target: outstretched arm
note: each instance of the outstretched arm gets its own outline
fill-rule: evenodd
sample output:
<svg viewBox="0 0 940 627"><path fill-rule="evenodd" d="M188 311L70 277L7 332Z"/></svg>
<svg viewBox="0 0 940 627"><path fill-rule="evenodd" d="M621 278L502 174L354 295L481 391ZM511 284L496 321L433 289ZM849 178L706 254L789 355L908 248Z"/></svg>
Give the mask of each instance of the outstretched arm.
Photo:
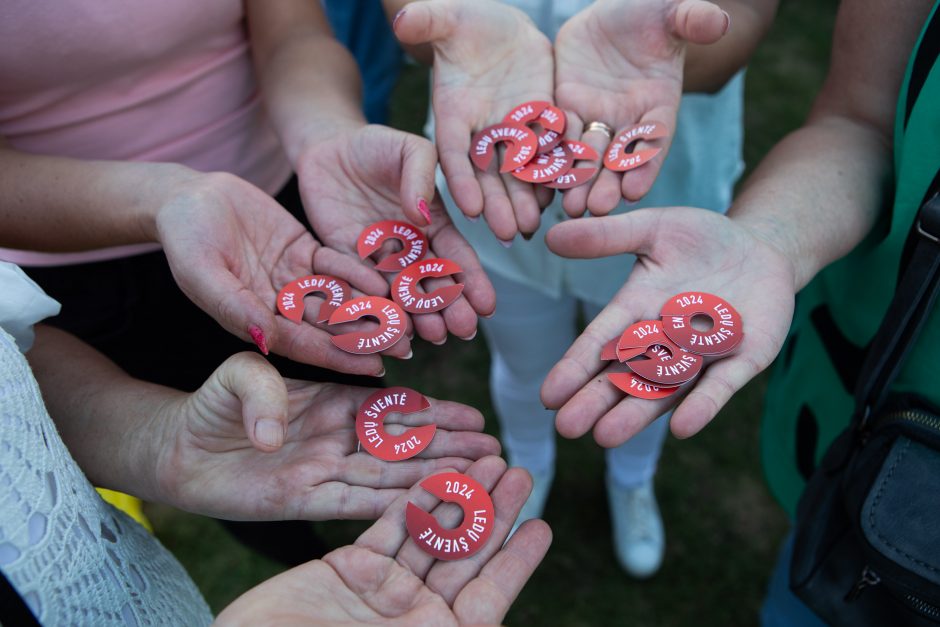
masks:
<svg viewBox="0 0 940 627"><path fill-rule="evenodd" d="M931 0L910 0L890 5L871 0L844 1L838 16L830 72L806 124L775 147L755 172L726 218L695 209L653 209L612 217L558 224L548 235L548 245L559 254L580 258L630 252L638 255L637 265L626 284L549 374L541 392L546 406L558 408L557 425L562 434L573 438L593 428L597 440L604 446L617 446L641 429L676 401L642 401L613 394L596 375L605 367L599 358L601 347L634 321L657 316L667 298L682 291L700 290L721 295L738 308L744 323L744 340L734 355L710 366L677 406L670 427L679 436L692 436L708 423L735 392L770 364L780 350L792 317L793 297L822 267L850 251L870 230L881 202L890 161L894 107L909 53L932 4Z"/></svg>

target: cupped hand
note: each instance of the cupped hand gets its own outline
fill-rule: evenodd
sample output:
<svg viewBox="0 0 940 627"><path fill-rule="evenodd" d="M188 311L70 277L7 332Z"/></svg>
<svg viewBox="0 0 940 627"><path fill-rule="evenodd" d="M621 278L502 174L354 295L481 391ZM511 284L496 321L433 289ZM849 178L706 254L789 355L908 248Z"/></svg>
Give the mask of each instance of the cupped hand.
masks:
<svg viewBox="0 0 940 627"><path fill-rule="evenodd" d="M638 259L627 282L551 370L542 387L542 399L548 408L557 408L556 427L564 437L579 437L593 428L596 441L607 448L620 445L677 402L676 395L655 402L626 396L612 385L603 373L609 362L600 361L601 347L636 321L660 318L660 311L670 297L685 291L701 291L717 295L734 306L742 317L744 339L730 356L711 363L687 388L671 419L671 429L678 437L690 437L709 423L734 393L770 364L782 346L792 319L795 289L794 266L778 249L726 217L703 209L671 208L638 210L621 215L564 222L552 228L547 235L548 247L561 256L587 258L633 252Z"/></svg>
<svg viewBox="0 0 940 627"><path fill-rule="evenodd" d="M454 226L435 193L434 178L436 155L433 145L424 138L381 126L366 126L357 130L339 134L325 141L306 147L299 158L297 169L301 192L307 213L314 230L327 246L346 255L344 263L360 266L374 274L372 261L360 261L356 251L356 240L365 228L378 221L407 219L417 225L423 226L430 245L429 257L436 256L454 260L462 269L462 276L457 277L466 285L460 298L440 313L411 316L416 332L423 338L438 344L446 340L448 332L466 340L476 335L478 315L490 315L495 309L495 292L472 248ZM387 273L385 278L369 285L370 294L388 295L392 274ZM430 225L417 208L421 200L427 202ZM427 289L452 281L448 279L436 279Z"/></svg>
<svg viewBox="0 0 940 627"><path fill-rule="evenodd" d="M543 520L526 521L503 547L503 543L531 488L531 480L521 468L507 470L501 458L487 457L476 462L465 472L484 485L493 498L496 515L494 532L482 550L470 558L454 561L437 561L422 552L406 534L405 509L409 500L430 512L437 500L417 485L393 503L381 518L351 545L338 549L325 556L276 576L242 595L218 616L219 625L290 624L333 624L337 623L415 625L500 624L510 606L547 551L552 533ZM434 510L435 516L453 518L455 505L442 503Z"/></svg>
<svg viewBox="0 0 940 627"><path fill-rule="evenodd" d="M495 162L486 173L477 170L470 160L471 137L475 132L500 121L516 106L531 100L553 101L553 61L551 44L522 11L493 0L434 0L409 3L394 24L396 36L407 45L430 44L434 51L432 103L436 128L436 142L443 171L456 204L467 217L476 218L482 214L496 237L508 244L517 234L532 235L539 227L540 209L549 201L537 198L533 185L499 173Z"/></svg>
<svg viewBox="0 0 940 627"><path fill-rule="evenodd" d="M683 68L687 43L709 44L718 41L729 28L729 16L715 4L702 0L597 0L565 23L559 31L555 43L555 93L558 106L569 112L569 136L577 138L581 128L597 120L613 128L614 133L639 122L657 121L665 124L670 137L655 142L664 148L654 159L643 166L622 174L604 168L592 183L567 191L563 203L566 212L573 217L581 216L587 207L595 215L610 213L622 198L637 201L649 191L667 155L671 136L675 131L677 114L683 89ZM603 132L590 131L580 138L603 154L610 140ZM643 141L634 150L644 147Z"/></svg>
<svg viewBox="0 0 940 627"><path fill-rule="evenodd" d="M221 518L249 520L376 518L418 479L446 467L466 469L474 459L499 452L499 444L493 437L480 433L484 423L481 413L461 404L430 399L431 409L410 415L392 414L384 421L391 432L401 426L437 423L437 431L430 445L416 457L394 463L382 461L365 451L358 452L354 418L359 406L374 390L331 384L320 384L282 379L275 369L257 353L241 353L226 360L197 392L168 402L154 419L160 438L155 438L157 498L182 509Z"/></svg>
<svg viewBox="0 0 940 627"><path fill-rule="evenodd" d="M382 371L381 359L375 355L361 356L345 353L333 345L328 332L308 324L299 325L275 314L277 293L285 284L298 277L317 273L334 275L365 291L384 282L375 271L348 264L345 256L320 244L305 227L260 189L235 176L219 173L198 175L174 190L170 201L161 207L156 220L159 239L174 277L181 290L198 306L234 335L251 342L251 328L260 330L264 338L263 351L268 349L297 361L351 373L376 375Z"/></svg>

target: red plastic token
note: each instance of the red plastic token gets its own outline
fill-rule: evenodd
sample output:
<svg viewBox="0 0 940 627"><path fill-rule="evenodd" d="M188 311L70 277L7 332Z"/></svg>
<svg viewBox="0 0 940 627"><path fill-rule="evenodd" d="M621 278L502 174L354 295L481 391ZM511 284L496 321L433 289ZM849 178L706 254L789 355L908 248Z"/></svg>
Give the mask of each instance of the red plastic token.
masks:
<svg viewBox="0 0 940 627"><path fill-rule="evenodd" d="M486 128L475 134L471 141L471 160L477 168L484 171L488 169L493 159L496 143L508 143L504 162L498 170L502 173L507 173L528 163L536 154L538 146L538 141L534 131L528 127L518 124L503 122Z"/></svg>
<svg viewBox="0 0 940 627"><path fill-rule="evenodd" d="M349 299L351 291L348 283L340 279L326 275L311 275L296 279L282 288L277 297L277 306L280 313L287 318L297 323L301 323L304 312L304 297L313 293L323 294L327 298L319 310L316 322L320 323L326 322L338 306Z"/></svg>
<svg viewBox="0 0 940 627"><path fill-rule="evenodd" d="M617 345L620 339L619 337L611 340L602 347L600 359L603 361L611 361L617 359Z"/></svg>
<svg viewBox="0 0 940 627"><path fill-rule="evenodd" d="M415 226L405 222L390 220L386 220L371 225L362 231L357 241L357 251L362 260L379 250L388 239L398 239L403 247L401 251L389 255L376 264L375 269L386 272L397 272L420 260L428 252L428 242L423 233Z"/></svg>
<svg viewBox="0 0 940 627"><path fill-rule="evenodd" d="M652 148L642 149L635 152L626 152L629 147L638 141L642 140L649 141L662 138L667 136L665 124L650 121L639 123L621 131L609 144L605 153L604 166L613 171L623 172L639 167L652 159L660 152L661 148Z"/></svg>
<svg viewBox="0 0 940 627"><path fill-rule="evenodd" d="M423 293L417 290L418 283L423 279L427 278L448 276L461 272L460 266L451 260L440 258L429 258L410 266L397 275L391 286L391 293L393 300L401 306L406 312L414 314L429 313L439 311L450 305L459 297L463 290L465 284L459 283L439 288L427 293Z"/></svg>
<svg viewBox="0 0 940 627"><path fill-rule="evenodd" d="M516 178L530 183L549 183L568 172L574 163L573 155L561 146L557 146L550 152L538 155L526 165L513 171L512 175Z"/></svg>
<svg viewBox="0 0 940 627"><path fill-rule="evenodd" d="M495 511L492 500L481 484L467 475L455 472L432 475L419 483L425 490L444 501L458 504L463 511L463 522L453 529L443 527L434 516L410 502L406 505L406 527L411 538L425 552L440 560L454 560L469 557L481 549L493 531L495 520Z"/></svg>
<svg viewBox="0 0 940 627"><path fill-rule="evenodd" d="M566 126L566 117L563 111L546 101L529 101L518 106L503 118L503 122L525 125L532 123L538 124L543 128L537 137L538 143L537 153L541 154L549 152L561 142Z"/></svg>
<svg viewBox="0 0 940 627"><path fill-rule="evenodd" d="M618 341L616 353L618 359L623 362L643 354L651 347L655 345L661 345L669 341L662 328L661 320L647 320L635 323L628 327L622 334Z"/></svg>
<svg viewBox="0 0 940 627"><path fill-rule="evenodd" d="M598 166L591 165L587 167L571 167L568 172L558 177L553 181L546 184L549 188L565 190L590 182L599 170ZM573 156L573 166L579 161L599 161L599 154L590 146L582 142L573 140L564 140L561 145Z"/></svg>
<svg viewBox="0 0 940 627"><path fill-rule="evenodd" d="M710 356L726 354L734 349L743 338L742 320L738 312L726 301L714 295L702 292L685 292L672 297L663 308L661 313L663 329L669 339L682 348L693 353ZM708 330L700 331L693 327L692 320L695 316L704 316L710 319L711 325Z"/></svg>
<svg viewBox="0 0 940 627"><path fill-rule="evenodd" d="M667 340L665 344L657 345L668 350L655 353L648 351L644 353L645 359L626 362L632 371L647 381L657 385L666 386L678 386L696 377L702 369L704 362L702 356L684 350Z"/></svg>
<svg viewBox="0 0 940 627"><path fill-rule="evenodd" d="M379 320L379 328L370 332L355 332L332 336L331 341L339 348L352 354L371 354L388 349L404 337L405 323L404 312L395 302L379 297L372 296L353 299L341 305L332 315L329 320L329 325L353 321L368 315Z"/></svg>
<svg viewBox="0 0 940 627"><path fill-rule="evenodd" d="M608 378L617 388L630 395L641 399L652 400L665 398L675 393L680 388L677 386L662 386L643 379L631 371L626 373L608 373Z"/></svg>
<svg viewBox="0 0 940 627"><path fill-rule="evenodd" d="M429 445L436 431L436 424L430 424L410 429L399 435L392 435L385 430L383 422L387 415L394 413L408 414L420 412L429 408L430 404L426 397L412 389L401 387L392 387L377 391L364 401L359 408L356 418L356 432L362 447L374 456L385 461L400 461L416 456Z"/></svg>

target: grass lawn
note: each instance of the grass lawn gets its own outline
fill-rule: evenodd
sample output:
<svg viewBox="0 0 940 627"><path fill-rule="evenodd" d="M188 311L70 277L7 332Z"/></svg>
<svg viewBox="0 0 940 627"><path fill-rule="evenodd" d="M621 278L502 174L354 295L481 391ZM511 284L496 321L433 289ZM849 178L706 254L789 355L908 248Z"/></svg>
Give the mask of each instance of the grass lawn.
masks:
<svg viewBox="0 0 940 627"><path fill-rule="evenodd" d="M559 442L557 474L545 515L556 536L550 552L506 618L507 624L624 625L754 625L767 578L787 523L781 509L770 498L760 470L757 433L766 379L760 377L739 393L707 430L687 442L668 438L657 475L657 491L667 531L667 551L663 570L651 581L635 582L622 573L614 560L603 480L603 453L590 437ZM783 0L774 29L753 60L747 78L746 159L750 168L784 133L800 124L824 75L836 0ZM279 566L244 549L212 521L163 507L148 508L159 538L179 557L217 612L243 591L280 571ZM488 430L495 433L495 421L488 393L488 356L482 336L468 343L452 340L442 347L416 342L414 360L389 364L388 385L409 385L429 395L474 405L487 416ZM393 101L393 125L420 133L426 110L427 72L415 67L408 67ZM369 523L330 522L317 524L323 536L335 546L352 541Z"/></svg>

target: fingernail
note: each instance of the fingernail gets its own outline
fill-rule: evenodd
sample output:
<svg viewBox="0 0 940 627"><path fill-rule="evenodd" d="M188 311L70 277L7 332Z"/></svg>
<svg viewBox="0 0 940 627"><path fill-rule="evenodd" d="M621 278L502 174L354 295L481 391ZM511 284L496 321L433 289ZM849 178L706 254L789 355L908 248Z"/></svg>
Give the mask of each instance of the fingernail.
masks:
<svg viewBox="0 0 940 627"><path fill-rule="evenodd" d="M485 315L480 316L486 319L489 319L495 316L496 310L494 309L493 311L486 315Z"/></svg>
<svg viewBox="0 0 940 627"><path fill-rule="evenodd" d="M444 345L448 339L445 337L439 341L436 341L432 340L431 343L438 346Z"/></svg>
<svg viewBox="0 0 940 627"><path fill-rule="evenodd" d="M413 356L413 350L409 350L409 351L406 355L401 358L403 360L410 360Z"/></svg>
<svg viewBox="0 0 940 627"><path fill-rule="evenodd" d="M466 219L471 223L475 223L479 221L479 216L469 216L465 214L463 214Z"/></svg>
<svg viewBox="0 0 940 627"><path fill-rule="evenodd" d="M731 18L730 14L726 11L721 11L724 15L725 19L725 25L724 27L723 34L727 33L729 31L731 23Z"/></svg>
<svg viewBox="0 0 940 627"><path fill-rule="evenodd" d="M401 8L396 14L393 19L392 24L392 29L394 30L398 22L405 13L406 12L406 8Z"/></svg>
<svg viewBox="0 0 940 627"><path fill-rule="evenodd" d="M432 224L431 223L431 216L429 210L428 205L425 199L419 197L417 205L418 210L425 219L428 225Z"/></svg>
<svg viewBox="0 0 940 627"><path fill-rule="evenodd" d="M264 334L261 328L257 325L251 325L248 330L249 334L254 342L264 355L268 355L269 352Z"/></svg>
<svg viewBox="0 0 940 627"><path fill-rule="evenodd" d="M497 238L499 242L503 247L507 249L511 247L513 243L513 239L508 240L504 240Z"/></svg>
<svg viewBox="0 0 940 627"><path fill-rule="evenodd" d="M475 329L473 333L470 335L461 339L465 341L469 341L473 340L476 336L477 334L477 330Z"/></svg>
<svg viewBox="0 0 940 627"><path fill-rule="evenodd" d="M279 447L282 443L284 435L282 425L278 421L271 419L260 419L255 426L255 439L266 446L275 447Z"/></svg>
<svg viewBox="0 0 940 627"><path fill-rule="evenodd" d="M379 378L384 377L386 373L386 369L384 367L380 372L372 376Z"/></svg>

